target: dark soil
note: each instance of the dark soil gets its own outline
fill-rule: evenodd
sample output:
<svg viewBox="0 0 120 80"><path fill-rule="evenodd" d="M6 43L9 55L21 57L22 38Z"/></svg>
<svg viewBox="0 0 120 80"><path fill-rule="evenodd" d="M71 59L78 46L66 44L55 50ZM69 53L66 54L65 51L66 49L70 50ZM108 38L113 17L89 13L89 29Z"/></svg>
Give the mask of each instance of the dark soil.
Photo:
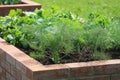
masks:
<svg viewBox="0 0 120 80"><path fill-rule="evenodd" d="M62 64L67 63L80 62L85 62L99 60L97 59L93 59L93 57L91 53L86 53L85 55L77 54L72 54L68 56L62 57L62 60L61 58L60 63L64 63ZM43 59L35 59L45 65L54 64L56 64L48 57L47 57ZM120 59L120 52L110 52L111 56L110 60L111 59Z"/></svg>
<svg viewBox="0 0 120 80"><path fill-rule="evenodd" d="M60 57L61 57L60 63L64 63L62 64L67 63L80 62L85 62L99 60L97 59L93 59L92 53L94 52L91 50L81 50L81 52L77 53L79 52L73 51L74 52L70 54L66 56L66 55L61 53ZM55 64L50 57L50 52L49 55L46 55L46 57L40 59L36 59L36 60L45 65L54 64ZM120 59L120 50L115 50L117 51L112 50L110 51L108 51L105 53L111 56L110 59ZM23 51L29 55L29 52L33 51L28 49L27 48L28 51L21 49ZM49 54L48 53L46 50L47 53L45 54Z"/></svg>

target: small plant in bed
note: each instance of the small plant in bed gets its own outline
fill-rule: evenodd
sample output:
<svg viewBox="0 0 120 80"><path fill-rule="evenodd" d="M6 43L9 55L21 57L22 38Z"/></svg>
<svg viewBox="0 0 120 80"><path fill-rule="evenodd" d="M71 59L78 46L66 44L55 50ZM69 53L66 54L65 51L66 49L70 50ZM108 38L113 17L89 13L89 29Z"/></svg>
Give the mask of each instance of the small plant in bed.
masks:
<svg viewBox="0 0 120 80"><path fill-rule="evenodd" d="M5 17L0 17L0 37L1 37L10 43L16 46L27 53L29 55L44 64L66 63L74 62L89 61L96 60L111 59L115 59L120 58L120 36L119 38L120 33L120 29L119 24L120 24L120 20L113 19L105 16L97 12L91 13L89 15L87 19L83 22L82 23L79 21L80 17L76 15L69 11L64 12L56 8L52 8L52 9L45 10L41 9L42 10L36 10L33 12L25 12L20 10L14 11L16 10L11 10L9 15Z"/></svg>
<svg viewBox="0 0 120 80"><path fill-rule="evenodd" d="M21 0L0 0L0 5L8 5L17 4L21 3Z"/></svg>

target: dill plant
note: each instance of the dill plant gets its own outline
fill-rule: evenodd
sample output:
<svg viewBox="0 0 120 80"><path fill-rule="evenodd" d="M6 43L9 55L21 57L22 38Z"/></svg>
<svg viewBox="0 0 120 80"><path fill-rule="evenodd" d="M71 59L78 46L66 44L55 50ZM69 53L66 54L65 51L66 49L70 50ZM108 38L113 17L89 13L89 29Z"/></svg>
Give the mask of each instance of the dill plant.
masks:
<svg viewBox="0 0 120 80"><path fill-rule="evenodd" d="M45 21L39 24L35 25L31 25L31 26L29 25L22 29L26 32L25 33L27 36L26 40L32 49L33 48L35 50L39 51L41 53L46 53L46 55L51 55L49 56L55 63L59 63L62 58L63 57L59 57L63 54L65 56L69 56L67 55L71 54L75 47L74 42L75 44L75 40L77 40L79 35L80 35L80 30L82 30L82 27L77 23L76 25L76 22L71 21L68 19L64 19L67 21L72 24L69 24L65 22L63 21L65 20L61 20L57 21L55 19L55 22L51 22L51 24L48 23L50 22ZM49 54L47 53L46 52L46 51L50 52Z"/></svg>
<svg viewBox="0 0 120 80"><path fill-rule="evenodd" d="M92 13L90 14L88 22L85 25L84 23L86 33L84 34L87 46L87 47L91 47L93 50L93 55L94 59L106 59L111 58L110 56L111 54L108 55L106 52L112 50L119 50L120 48L119 39L120 37L119 36L120 34L119 29L120 31L119 22L120 24L119 20L113 20L108 17L105 16L101 14L94 12L96 13Z"/></svg>

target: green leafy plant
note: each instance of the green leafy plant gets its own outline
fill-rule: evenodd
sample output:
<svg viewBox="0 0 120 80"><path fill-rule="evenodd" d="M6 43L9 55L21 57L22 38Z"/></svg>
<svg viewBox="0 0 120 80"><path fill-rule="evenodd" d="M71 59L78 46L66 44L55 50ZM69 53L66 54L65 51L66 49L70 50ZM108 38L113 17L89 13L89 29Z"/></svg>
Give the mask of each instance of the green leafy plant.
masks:
<svg viewBox="0 0 120 80"><path fill-rule="evenodd" d="M23 33L20 29L22 29L19 27L23 24L27 24L25 23L30 24L34 22L33 19L28 16L22 16L21 18L21 14L23 14L23 11L18 9L19 10L11 10L9 14L7 15L9 16L1 17L0 24L0 36L4 38L2 39L4 39L14 45L18 46L22 46L23 45L24 47L25 43L23 42L22 42L24 38L24 34Z"/></svg>

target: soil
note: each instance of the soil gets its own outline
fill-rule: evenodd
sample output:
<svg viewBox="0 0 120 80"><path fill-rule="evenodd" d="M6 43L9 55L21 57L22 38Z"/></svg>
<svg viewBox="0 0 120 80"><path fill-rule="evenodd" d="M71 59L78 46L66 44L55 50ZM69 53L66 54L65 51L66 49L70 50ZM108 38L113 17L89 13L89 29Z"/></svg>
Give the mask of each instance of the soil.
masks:
<svg viewBox="0 0 120 80"><path fill-rule="evenodd" d="M60 56L61 58L60 63L64 64L65 63L81 62L85 62L99 60L97 59L93 59L93 58L92 54L93 50L88 49L90 50L81 50L81 52L79 53L75 51L74 50L72 54L71 52L71 54L66 56L65 54L61 54ZM55 63L54 63L50 57L50 55L47 55L46 57L39 59L35 59L44 65L57 64ZM110 59L120 59L120 50L115 50L117 51L114 50L110 50L112 51L108 51L105 53L111 56ZM28 51L21 49L23 51L29 55L29 52L33 51L28 49L27 48ZM46 54L51 54L47 52Z"/></svg>
<svg viewBox="0 0 120 80"><path fill-rule="evenodd" d="M64 63L62 64L67 63L80 62L85 62L99 60L97 59L93 59L92 54L90 53L86 53L85 55L77 54L72 54L68 56L62 57L61 55L62 59L61 58L60 63ZM42 59L35 59L45 65L54 64L55 64L49 57L48 55L47 57L46 57ZM111 59L120 59L120 52L110 52L111 56L110 60ZM63 54L63 56L64 56L64 55Z"/></svg>

